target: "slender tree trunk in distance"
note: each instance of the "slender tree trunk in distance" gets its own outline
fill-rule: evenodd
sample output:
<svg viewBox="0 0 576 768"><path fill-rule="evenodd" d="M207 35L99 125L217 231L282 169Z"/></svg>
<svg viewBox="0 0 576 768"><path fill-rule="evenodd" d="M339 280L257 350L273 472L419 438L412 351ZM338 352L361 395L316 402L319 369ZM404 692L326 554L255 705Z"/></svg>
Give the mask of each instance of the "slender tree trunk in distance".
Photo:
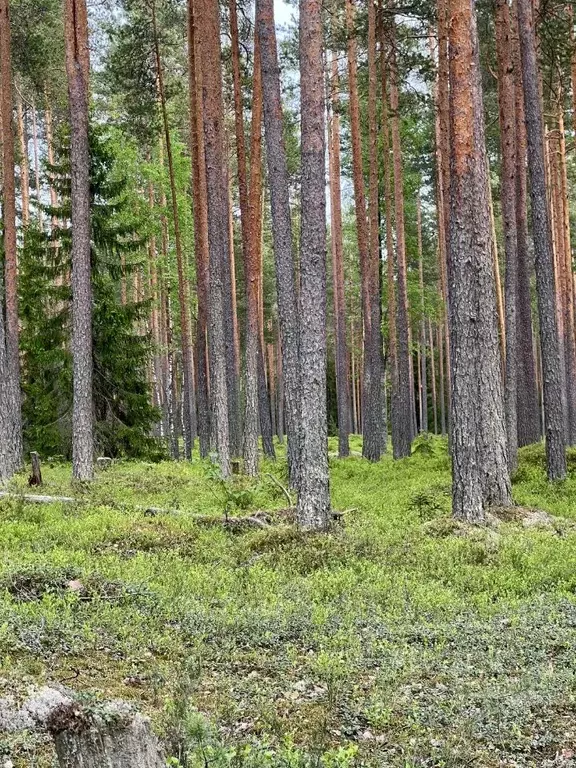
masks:
<svg viewBox="0 0 576 768"><path fill-rule="evenodd" d="M261 160L251 162L250 196L251 206L258 197L258 210L254 209L254 219L251 225L254 229L254 242L257 246L258 273L257 280L258 344L258 379L260 424L264 454L270 458L275 459L273 436L276 432L280 442L283 442L283 419L280 412L283 408L283 395L278 397L278 409L277 430L275 425L276 417L272 399L272 393L268 388L266 372L264 333L264 317L263 296L264 292L263 261L263 234L264 196L262 186L262 130L252 133L251 157L259 156ZM260 110L263 111L262 98L260 45L256 29L255 30L255 58L257 55L257 86L260 97ZM280 341L278 337L277 346L277 368L281 372L282 358L280 351ZM278 372L279 388L283 379ZM277 323L274 327L279 334Z"/></svg>
<svg viewBox="0 0 576 768"><path fill-rule="evenodd" d="M437 400L436 379L435 360L434 339L434 335L432 326L432 322L429 318L428 324L429 330L430 355L431 367L432 402L433 412L434 434L438 434L438 417Z"/></svg>
<svg viewBox="0 0 576 768"><path fill-rule="evenodd" d="M152 363L153 369L153 398L154 406L161 410L162 406L162 388L161 341L159 313L159 287L157 263L156 238L152 234L148 244L148 263L150 294L152 304L150 316L151 335L154 348L154 354ZM149 181L148 192L149 210L152 217L154 213L155 203L154 185Z"/></svg>
<svg viewBox="0 0 576 768"><path fill-rule="evenodd" d="M420 428L422 432L428 432L428 393L427 370L427 340L424 287L423 253L422 240L422 227L421 204L420 196L418 193L417 202L417 229L418 245L419 267L419 279L421 302L420 343Z"/></svg>
<svg viewBox="0 0 576 768"><path fill-rule="evenodd" d="M301 449L299 337L298 300L292 242L292 228L289 195L289 186L284 139L277 45L274 18L273 0L256 0L256 23L260 46L264 108L264 122L271 204L273 242L276 270L277 300L282 352L282 363L285 392L286 424L288 440L288 457L291 487L298 489Z"/></svg>
<svg viewBox="0 0 576 768"><path fill-rule="evenodd" d="M266 403L260 403L264 393L259 391L258 374L260 337L259 326L259 291L260 259L259 246L260 232L258 219L261 207L261 146L262 114L261 71L258 41L256 35L254 50L252 125L251 152L250 156L251 168L250 190L248 190L240 66L239 38L236 0L230 0L230 22L231 28L236 144L242 237L242 245L246 292L245 378L245 403L243 448L244 470L248 475L255 476L258 472L258 451L259 413L266 414L264 409L268 407L268 420L263 422L262 433L266 429L268 440L268 455L273 449L268 397L265 389Z"/></svg>
<svg viewBox="0 0 576 768"><path fill-rule="evenodd" d="M267 354L268 376L271 403L272 407L271 411L272 427L275 432L277 429L277 416L278 394L276 378L275 355L275 347L274 343L268 343L266 346Z"/></svg>
<svg viewBox="0 0 576 768"><path fill-rule="evenodd" d="M47 160L50 166L54 165L53 139L52 120L52 112L47 93L45 91L45 101L46 103L44 115ZM58 198L56 192L50 177L49 187L50 203L51 208L56 208L58 204ZM51 226L53 231L57 226L58 222L56 216L52 214L51 221Z"/></svg>
<svg viewBox="0 0 576 768"><path fill-rule="evenodd" d="M301 153L300 325L301 418L302 422L301 445L302 451L297 509L298 524L306 530L327 530L330 519L330 496L328 462L326 382L326 231L325 166L325 105L322 9L321 0L300 0L300 25Z"/></svg>
<svg viewBox="0 0 576 768"><path fill-rule="evenodd" d="M178 436L176 411L177 409L177 388L176 383L177 379L176 366L174 356L172 313L169 284L164 287L165 312L166 324L167 366L166 395L168 431L168 436L171 458L177 461L180 456L180 452Z"/></svg>
<svg viewBox="0 0 576 768"><path fill-rule="evenodd" d="M563 234L563 243L561 267L563 304L564 344L566 378L567 420L567 444L573 446L576 442L576 341L574 319L574 284L572 266L572 253L570 235L570 227L565 134L564 125L562 89L560 85L560 92L558 106L558 158L560 226Z"/></svg>
<svg viewBox="0 0 576 768"><path fill-rule="evenodd" d="M184 400L183 420L184 434L184 453L186 460L191 458L196 427L196 406L194 392L192 341L190 311L190 298L188 278L186 274L185 261L182 245L172 146L167 110L163 68L158 35L156 15L156 1L152 0L151 9L154 40L154 46L160 102L169 175L177 267L180 318Z"/></svg>
<svg viewBox="0 0 576 768"><path fill-rule="evenodd" d="M379 375L377 370L373 372L372 337L372 305L370 244L362 162L362 141L360 123L360 112L357 69L357 42L354 30L355 0L346 0L346 16L348 36L347 50L352 168L357 235L361 277L361 291L364 332L364 364L362 382L363 395L362 400L363 456L372 461L377 461L382 453L378 446L383 436L377 434L377 404L371 400L376 390L376 383L373 378Z"/></svg>
<svg viewBox="0 0 576 768"><path fill-rule="evenodd" d="M253 312L252 323L255 329L256 341L256 372L258 392L258 410L264 455L275 460L275 452L273 440L272 415L270 399L268 392L264 370L264 354L262 345L263 319L260 315L260 304L263 291L261 271L262 267L262 219L263 215L262 200L262 114L263 110L262 95L262 77L259 39L255 30L254 37L254 58L252 115L250 161L250 173L248 207L251 244L250 285L253 292L251 310Z"/></svg>
<svg viewBox="0 0 576 768"><path fill-rule="evenodd" d="M516 147L515 90L513 66L511 53L512 45L509 7L507 0L497 0L495 18L498 79L498 92L501 158L501 199L505 246L506 267L505 288L506 351L505 358L505 412L508 447L508 465L511 474L517 470L517 454L518 445L517 434L517 329L516 325L517 295L517 235L516 212Z"/></svg>
<svg viewBox="0 0 576 768"><path fill-rule="evenodd" d="M370 359L370 378L367 390L367 407L365 411L365 434L363 444L363 455L371 461L378 461L385 450L387 440L383 397L384 369L380 285L380 254L378 164L377 71L377 36L376 3L372 0L368 5L368 141L369 159L368 212L369 234L367 263L370 319L370 333L368 348Z"/></svg>
<svg viewBox="0 0 576 768"><path fill-rule="evenodd" d="M208 455L210 448L210 415L207 337L208 313L209 279L208 221L207 204L206 171L204 159L203 114L201 83L201 73L198 58L198 45L194 4L194 0L188 0L187 30L188 34L188 59L190 118L190 139L192 166L192 189L194 220L194 236L196 268L197 316L196 329L196 376L197 418L200 454L203 458Z"/></svg>
<svg viewBox="0 0 576 768"><path fill-rule="evenodd" d="M254 31L254 58L252 120L252 135L250 141L250 180L248 200L248 209L252 252L250 282L253 293L251 308L254 314L252 321L256 330L256 350L257 366L256 370L258 389L258 408L264 455L271 459L277 458L274 448L271 405L264 370L264 351L262 347L262 337L264 330L264 320L260 313L261 296L263 293L262 278L262 148L262 68L260 58L260 44L256 31Z"/></svg>
<svg viewBox="0 0 576 768"><path fill-rule="evenodd" d="M440 410L441 434L445 435L447 434L446 423L446 404L445 381L445 364L447 361L445 357L444 344L444 329L445 325L443 322L442 326L437 328L438 342L439 372L439 388Z"/></svg>
<svg viewBox="0 0 576 768"><path fill-rule="evenodd" d="M349 355L346 336L346 309L345 305L341 191L340 123L339 80L336 54L332 52L331 57L330 95L332 109L329 138L331 213L331 234L333 279L336 368L338 418L339 456L346 458L349 454L350 410L350 396L348 366Z"/></svg>
<svg viewBox="0 0 576 768"><path fill-rule="evenodd" d="M164 378L166 434L171 458L178 461L180 457L177 423L177 381L176 362L174 354L174 342L171 294L172 296L171 267L169 261L169 236L168 221L164 212L167 208L167 198L162 185L160 193L162 244L162 259L163 269L161 275L161 287L163 323L163 342L165 351ZM161 139L159 144L160 156L160 163L163 168L164 162L163 145Z"/></svg>
<svg viewBox="0 0 576 768"><path fill-rule="evenodd" d="M225 166L225 172L228 194L228 221L229 233L228 237L229 247L228 258L223 264L224 333L225 338L228 402L230 454L236 457L240 456L241 452L240 395L239 393L240 364L239 334L236 295L236 281L232 181L227 159ZM225 140L228 154L228 139Z"/></svg>
<svg viewBox="0 0 576 768"><path fill-rule="evenodd" d="M351 380L352 402L353 425L352 426L354 434L359 434L359 424L356 391L356 376L355 353L355 343L354 324L352 319L351 321Z"/></svg>
<svg viewBox="0 0 576 768"><path fill-rule="evenodd" d="M561 373L561 386L563 407L565 436L568 431L568 411L566 377L566 358L564 324L564 308L563 277L561 266L563 259L563 229L561 224L559 187L558 168L557 160L558 156L557 130L550 131L546 125L545 130L546 178L546 183L549 194L549 207L552 236L552 244L554 267L555 289Z"/></svg>
<svg viewBox="0 0 576 768"><path fill-rule="evenodd" d="M381 101L382 144L386 241L387 279L388 346L387 353L390 375L391 389L393 393L397 385L396 322L395 274L394 259L393 202L390 145L390 125L388 103L388 65L386 59L386 42L384 22L384 7L381 3L378 24L378 34L380 42ZM391 423L393 417L391 407L390 412Z"/></svg>
<svg viewBox="0 0 576 768"><path fill-rule="evenodd" d="M538 83L538 72L534 26L530 0L517 0L519 33L523 83L532 212L541 348L542 355L547 471L549 480L563 479L566 475L565 435L560 372L560 353L554 287L554 275L551 228L546 189L542 106Z"/></svg>
<svg viewBox="0 0 576 768"><path fill-rule="evenodd" d="M271 412L276 414L276 424L275 431L279 441L282 445L284 442L284 379L283 373L281 347L278 322L276 325L276 341L275 345L276 353L276 359L277 401L276 409L271 408Z"/></svg>
<svg viewBox="0 0 576 768"><path fill-rule="evenodd" d="M20 152L20 169L21 207L22 223L24 227L28 226L30 219L30 183L29 164L27 135L26 131L22 98L17 91L16 101L17 109L17 129Z"/></svg>
<svg viewBox="0 0 576 768"><path fill-rule="evenodd" d="M452 447L453 515L470 522L483 521L486 507L493 504L508 506L511 502L511 488L507 462L507 452L497 319L496 295L492 255L492 242L481 84L475 9L472 0L450 0L450 49L451 205L450 209L449 292L450 343L452 375Z"/></svg>
<svg viewBox="0 0 576 768"><path fill-rule="evenodd" d="M228 187L226 171L226 144L224 130L224 109L222 89L219 6L217 0L199 0L198 28L203 31L198 41L200 45L203 94L204 142L206 168L208 220L209 266L210 288L209 311L210 393L213 405L214 429L221 473L224 478L230 477L230 452L225 330L224 321L224 265L230 258L228 215Z"/></svg>
<svg viewBox="0 0 576 768"><path fill-rule="evenodd" d="M43 212L41 206L41 193L40 170L39 148L38 133L38 125L36 107L33 103L32 108L33 142L34 174L35 178L36 198L36 203L39 229L43 229Z"/></svg>
<svg viewBox="0 0 576 768"><path fill-rule="evenodd" d="M71 127L71 189L72 211L71 219L72 235L72 345L73 367L73 476L76 480L88 481L93 479L93 408L92 381L93 377L92 336L91 236L90 211L90 157L88 133L89 123L89 57L86 0L65 0L65 26L66 60Z"/></svg>
<svg viewBox="0 0 576 768"><path fill-rule="evenodd" d="M499 259L493 202L492 191L490 181L490 168L487 160L488 193L491 228L493 267L496 295L499 335L500 345L501 361L503 376L505 371L506 328L504 301L501 278L500 274Z"/></svg>
<svg viewBox="0 0 576 768"><path fill-rule="evenodd" d="M396 302L397 386L393 396L393 415L392 420L393 456L397 459L409 456L411 452L413 389L410 384L412 378L410 355L406 258L402 154L400 130L398 71L395 52L394 18L391 22L391 64L390 95L392 146L394 169L395 220L396 228L397 294Z"/></svg>
<svg viewBox="0 0 576 768"><path fill-rule="evenodd" d="M515 83L516 139L516 207L517 253L517 366L518 370L517 387L517 403L518 445L522 446L538 442L541 438L541 428L540 407L534 351L534 337L532 323L530 276L531 268L528 245L526 155L527 153L523 90L518 32L516 0L512 0L511 19L513 35L513 44L512 49Z"/></svg>
<svg viewBox="0 0 576 768"><path fill-rule="evenodd" d="M449 235L450 211L450 140L449 99L449 71L448 48L449 18L449 0L437 0L438 22L438 59L437 104L438 119L437 126L437 147L439 171L439 190L438 194L439 216L439 225L442 229L439 239L440 247L440 273L445 312L442 330L444 337L441 343L446 355L441 352L441 388L444 389L444 371L446 383L445 392L447 398L441 395L441 402L444 415L442 430L443 435L450 432L451 394L451 372L449 363L450 355L450 337L448 325L449 299L447 268L450 242Z"/></svg>

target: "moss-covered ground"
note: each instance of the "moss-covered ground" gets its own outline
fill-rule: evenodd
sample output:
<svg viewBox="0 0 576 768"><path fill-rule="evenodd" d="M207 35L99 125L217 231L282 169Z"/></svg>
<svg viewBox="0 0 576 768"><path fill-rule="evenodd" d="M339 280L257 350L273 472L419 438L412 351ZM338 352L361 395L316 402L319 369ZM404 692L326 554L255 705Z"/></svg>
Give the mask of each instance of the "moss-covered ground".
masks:
<svg viewBox="0 0 576 768"><path fill-rule="evenodd" d="M395 463L388 456L375 466L359 458L360 440L352 439L353 457L331 460L333 507L346 513L331 535L303 535L292 526L283 492L270 475L284 484L285 463L266 464L259 482L238 478L226 491L207 462L149 464L123 461L102 472L89 488L71 487L69 465L43 463L44 494L75 495L79 504L27 504L20 498L0 500L0 696L25 696L29 687L60 682L88 697L130 699L151 716L178 765L193 767L295 768L364 766L425 767L570 766L576 743L576 475L553 487L545 480L543 448L524 448L513 489L516 503L554 515L551 521L527 526L521 514L481 529L453 525L450 519L450 473L446 445L439 439L420 439L412 458ZM56 765L49 741L42 734L0 734L0 764L41 768ZM223 515L250 515L259 510L271 511L271 525L265 529L221 526ZM11 485L16 492L28 490L24 475ZM195 519L198 515L215 517L214 525ZM151 505L171 512L146 512Z"/></svg>

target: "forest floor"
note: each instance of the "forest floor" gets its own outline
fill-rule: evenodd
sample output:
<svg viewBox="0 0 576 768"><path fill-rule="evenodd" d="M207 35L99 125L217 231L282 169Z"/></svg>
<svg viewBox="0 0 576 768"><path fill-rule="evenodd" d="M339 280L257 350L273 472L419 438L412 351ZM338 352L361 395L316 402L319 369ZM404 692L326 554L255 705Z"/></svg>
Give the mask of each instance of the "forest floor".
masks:
<svg viewBox="0 0 576 768"><path fill-rule="evenodd" d="M352 767L576 766L576 502L576 453L570 454L571 478L553 487L545 481L543 448L523 449L514 487L514 500L524 507L544 510L552 516L516 514L482 528L456 526L450 519L449 461L444 441L420 438L412 458L394 463L389 456L373 466L356 455L346 460L330 459L334 509L349 510L331 535L301 535L282 512L288 501L268 472L284 483L285 463L267 463L259 482L238 478L226 492L209 464L120 462L101 474L89 489L71 488L69 464L44 464L44 494L77 495L79 504L26 504L21 498L0 500L0 696L24 696L30 687L60 682L90 697L132 699L150 716L172 750L187 750L186 766L265 768ZM0 766L43 768L56 764L50 745L43 735L0 733ZM270 527L224 529L220 522L226 508L234 517L272 510ZM215 525L194 521L198 514L215 516ZM16 479L13 489L28 490L25 476ZM151 515L148 505L173 511Z"/></svg>

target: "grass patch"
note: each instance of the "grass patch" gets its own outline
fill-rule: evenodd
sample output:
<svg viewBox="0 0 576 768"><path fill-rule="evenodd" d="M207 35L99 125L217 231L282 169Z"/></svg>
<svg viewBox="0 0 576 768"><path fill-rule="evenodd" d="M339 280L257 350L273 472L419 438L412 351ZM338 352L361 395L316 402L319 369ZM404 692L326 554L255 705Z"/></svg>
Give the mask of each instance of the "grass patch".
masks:
<svg viewBox="0 0 576 768"><path fill-rule="evenodd" d="M31 505L19 499L0 500L0 695L25 695L29 686L58 681L96 698L132 698L151 718L182 765L253 768L441 767L568 766L576 738L576 482L574 477L551 487L544 477L542 447L523 448L514 487L515 501L527 510L542 510L550 516L551 525L526 526L523 511L500 513L497 526L465 528L450 518L449 461L444 440L425 437L412 457L396 463L388 456L376 465L361 460L359 438L352 438L352 457L335 459L336 442L330 442L333 508L350 511L331 536L305 536L293 526L282 490L266 474L285 482L285 462L267 463L258 482L240 478L226 489L205 462L152 464L120 462L101 474L91 487L70 488L70 466L57 463L43 467L46 494L78 496L78 505ZM54 768L52 747L41 735L0 734L0 753L16 767ZM266 530L198 525L197 516L248 516L265 511L274 524ZM12 482L14 491L25 490L25 475ZM147 516L149 506L170 512Z"/></svg>

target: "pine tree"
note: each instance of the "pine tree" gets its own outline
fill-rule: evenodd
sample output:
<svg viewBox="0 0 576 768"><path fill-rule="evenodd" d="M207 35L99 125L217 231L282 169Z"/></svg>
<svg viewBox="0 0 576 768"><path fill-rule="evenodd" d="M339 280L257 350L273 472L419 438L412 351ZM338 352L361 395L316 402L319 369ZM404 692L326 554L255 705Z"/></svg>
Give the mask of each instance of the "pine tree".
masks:
<svg viewBox="0 0 576 768"><path fill-rule="evenodd" d="M339 451L339 457L349 456L349 434L351 430L349 364L349 354L346 330L346 307L345 302L343 238L342 228L341 170L340 113L338 64L335 52L331 53L330 93L331 109L331 119L329 129L331 238L332 253L334 318L336 347L335 351L336 365Z"/></svg>
<svg viewBox="0 0 576 768"><path fill-rule="evenodd" d="M230 260L230 245L228 183L226 169L222 160L226 155L226 146L224 132L224 111L220 62L220 15L217 0L198 0L198 28L203 30L199 40L203 91L204 144L206 168L207 192L210 291L209 296L209 323L208 327L212 412L214 417L213 426L221 473L225 479L230 475L230 440L227 350L230 345L230 327L225 327L225 265Z"/></svg>
<svg viewBox="0 0 576 768"><path fill-rule="evenodd" d="M73 477L84 482L92 479L94 470L92 327L92 293L91 280L89 146L88 142L89 100L89 57L87 12L85 0L65 0L65 22L66 62L70 115L71 135L70 153L71 157L72 245L72 343L74 396L73 401Z"/></svg>
<svg viewBox="0 0 576 768"><path fill-rule="evenodd" d="M549 480L563 479L566 474L565 425L562 397L560 353L557 318L551 227L546 185L542 106L539 88L533 13L529 0L517 0L518 20L528 153L528 165L530 173L530 188L540 329L540 344L542 357L547 471Z"/></svg>
<svg viewBox="0 0 576 768"><path fill-rule="evenodd" d="M286 151L283 130L283 115L279 76L278 53L272 0L256 0L256 24L260 45L264 107L264 129L266 145L270 194L278 307L288 442L288 458L291 487L298 488L299 469L301 448L300 417L299 317L295 267L292 247L292 231Z"/></svg>
<svg viewBox="0 0 576 768"><path fill-rule="evenodd" d="M300 71L301 93L301 211L300 267L301 275L300 316L300 367L301 389L301 460L297 514L298 522L303 529L324 530L329 526L330 500L328 462L326 397L326 211L325 188L325 115L322 17L320 0L300 0Z"/></svg>
<svg viewBox="0 0 576 768"><path fill-rule="evenodd" d="M450 0L450 112L451 150L450 241L448 269L451 373L453 510L454 516L471 521L483 520L485 507L491 504L510 505L511 491L508 469L497 321L485 141L476 16L473 0Z"/></svg>
<svg viewBox="0 0 576 768"><path fill-rule="evenodd" d="M22 466L22 432L21 397L19 379L19 339L16 215L14 164L14 140L12 120L12 70L10 44L10 26L8 0L0 0L0 137L2 144L3 210L3 278L0 283L0 482L8 479Z"/></svg>
<svg viewBox="0 0 576 768"><path fill-rule="evenodd" d="M508 448L508 460L510 472L514 472L517 466L518 431L517 422L517 315L518 291L517 246L516 185L516 138L515 87L511 53L512 47L510 15L507 0L497 0L495 20L496 30L496 46L498 66L498 89L502 178L502 214L505 240L506 278L505 283L506 303L505 408Z"/></svg>

